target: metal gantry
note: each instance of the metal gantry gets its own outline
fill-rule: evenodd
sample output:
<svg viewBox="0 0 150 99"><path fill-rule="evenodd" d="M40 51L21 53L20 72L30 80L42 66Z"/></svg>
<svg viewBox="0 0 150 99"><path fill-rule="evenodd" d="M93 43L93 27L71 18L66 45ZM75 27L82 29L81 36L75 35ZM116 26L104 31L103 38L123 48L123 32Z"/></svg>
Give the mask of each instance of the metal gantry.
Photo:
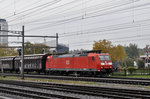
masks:
<svg viewBox="0 0 150 99"><path fill-rule="evenodd" d="M0 35L0 37L22 37L22 43L21 41L22 45L23 46L17 46L13 47L12 45L12 47L6 46L0 46L0 48L22 48L21 53L21 75L23 80L24 78L24 38L27 37L38 37L42 38L40 37L45 38L56 38L56 47L45 47L48 48L56 48L57 53L58 51L58 33L56 33L56 36L47 36L33 35L24 35L25 30L24 32L24 26L22 26L22 31L15 31L5 30L1 30L1 26L0 28L0 32L9 32L15 34L19 34L17 35Z"/></svg>

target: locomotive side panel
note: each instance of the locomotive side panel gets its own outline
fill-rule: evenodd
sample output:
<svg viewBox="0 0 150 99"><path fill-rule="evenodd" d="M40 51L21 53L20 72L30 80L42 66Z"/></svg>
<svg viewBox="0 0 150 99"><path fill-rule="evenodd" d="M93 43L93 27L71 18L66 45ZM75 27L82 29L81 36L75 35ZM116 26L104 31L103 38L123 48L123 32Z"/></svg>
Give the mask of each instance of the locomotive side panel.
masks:
<svg viewBox="0 0 150 99"><path fill-rule="evenodd" d="M70 67L78 71L87 71L89 67L88 61L88 57L74 57L74 66Z"/></svg>
<svg viewBox="0 0 150 99"><path fill-rule="evenodd" d="M54 70L70 71L80 71L87 70L88 67L89 69L89 66L88 57L62 57L52 58L49 56L47 60L46 67L47 69Z"/></svg>
<svg viewBox="0 0 150 99"><path fill-rule="evenodd" d="M74 63L74 59L72 58L64 57L66 58L53 58L50 60L49 60L48 64L51 66L46 66L52 70L57 70L62 71L60 70L65 71L69 70L73 67Z"/></svg>
<svg viewBox="0 0 150 99"><path fill-rule="evenodd" d="M93 56L89 56L88 58L89 66L89 70L93 71L97 71L98 67L97 69L97 61L95 57Z"/></svg>
<svg viewBox="0 0 150 99"><path fill-rule="evenodd" d="M81 56L65 57L54 57L48 56L46 64L46 68L50 70L58 70L69 71L67 70L74 71L97 71L97 58L96 60L95 56L91 57L87 56Z"/></svg>

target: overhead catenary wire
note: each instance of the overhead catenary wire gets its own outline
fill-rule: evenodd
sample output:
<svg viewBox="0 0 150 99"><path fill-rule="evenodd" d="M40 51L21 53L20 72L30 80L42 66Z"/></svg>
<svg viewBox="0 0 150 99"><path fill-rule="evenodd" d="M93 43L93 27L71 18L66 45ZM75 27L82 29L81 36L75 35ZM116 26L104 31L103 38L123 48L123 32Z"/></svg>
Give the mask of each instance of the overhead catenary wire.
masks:
<svg viewBox="0 0 150 99"><path fill-rule="evenodd" d="M27 18L37 15L37 13L40 13L41 14L41 13L44 13L48 11L48 12L52 10L54 10L56 9L67 5L69 5L76 2L78 2L79 0L75 0L65 4L63 4L56 7L54 7L49 9L45 9L44 11L43 9L46 7L43 7L41 10L36 10L34 12L28 12L28 13L26 13L24 15L18 16L17 18L10 20L9 22L12 22L20 18L21 16L23 16ZM39 19L38 20L41 20L41 18ZM37 20L35 20L36 22ZM30 14L32 14L30 15ZM42 11L41 10L42 10Z"/></svg>
<svg viewBox="0 0 150 99"><path fill-rule="evenodd" d="M21 13L27 12L33 10L31 13L34 13L35 10L41 10L43 8L47 7L56 3L60 2L62 0L55 0L51 1L41 5L28 9L21 12L16 13L16 15L23 14ZM11 16L7 16L6 18L13 17L15 15L9 15Z"/></svg>
<svg viewBox="0 0 150 99"><path fill-rule="evenodd" d="M147 24L143 24L142 23L146 22L148 23L149 26L150 24L150 23L147 22L148 21L150 21L150 19L145 19L147 20L141 20L136 22L136 24L133 24L129 22L125 23L112 25L103 27L101 27L93 29L86 30L85 33L80 33L83 31L77 31L71 32L60 34L60 37L64 37L78 35L91 34L92 33L93 34L97 32L112 31L125 29L137 27L140 27L141 25L142 24L142 27L143 26L147 26ZM96 31L91 31L94 30ZM89 32L86 32L87 31Z"/></svg>
<svg viewBox="0 0 150 99"><path fill-rule="evenodd" d="M66 6L67 5L75 3L81 1L80 0L76 0L69 2L55 7L54 8L46 9L45 8L44 12L41 13L43 13L53 9L55 9ZM41 12L37 11L35 12L39 13ZM93 0L88 0L91 1ZM30 15L30 12L29 13ZM31 12L31 14L32 14L32 13ZM27 13L27 15L28 15L28 14Z"/></svg>
<svg viewBox="0 0 150 99"><path fill-rule="evenodd" d="M125 16L118 18L110 19L108 20L98 21L91 24L86 24L86 26L89 25L95 24L100 22L100 23L108 21L112 21L125 18L131 17L133 15L128 15L130 16ZM137 16L147 14L149 14L149 12L145 12L147 13L134 14ZM141 10L143 9L139 9L137 10ZM63 33L61 34L60 35L64 34ZM66 34L68 33L64 33L65 34ZM144 9L145 9L145 8L144 7ZM11 25L10 24L10 26L11 26ZM70 33L70 32L69 31L69 33Z"/></svg>
<svg viewBox="0 0 150 99"><path fill-rule="evenodd" d="M82 16L79 16L79 17L74 17L75 18L67 19L67 20L62 20L62 21L60 21L60 23L56 22L56 25L60 25L65 23L70 23L71 22L82 20ZM54 23L48 24L49 25L39 26L42 27L41 29L46 28L46 27L55 26L55 24ZM94 17L102 16L102 15L93 15L93 16L89 16L89 17L88 16L86 17L87 20L88 18L94 18ZM37 30L39 27L36 28L30 29L30 32L31 30ZM114 14L114 11L111 11L112 14ZM115 11L115 14L117 11ZM107 13L103 15L106 15ZM139 5L138 7L140 7ZM97 13L95 12L95 13ZM65 21L67 21L65 22ZM150 5L150 4L149 4ZM129 8L128 8L129 9ZM130 9L131 9L131 8ZM124 9L125 10L125 9ZM98 12L98 11L97 11ZM92 15L92 14L91 14ZM64 21L64 22L63 21Z"/></svg>
<svg viewBox="0 0 150 99"><path fill-rule="evenodd" d="M123 40L113 41L110 42L114 43L119 43L126 42L130 42L130 43L134 41L140 41L138 42L143 41L145 41L150 39L150 37L148 38L144 38L140 39L139 38L137 39L127 40ZM87 45L89 46L90 44L92 46L94 44L94 40L93 42L87 42L83 44L79 44L73 45L69 44L70 47L80 46Z"/></svg>
<svg viewBox="0 0 150 99"><path fill-rule="evenodd" d="M111 40L120 40L121 38L121 40L125 39L129 39L138 38L138 39L142 37L149 37L150 35L150 34L146 34L142 35L138 35L128 36L123 37L113 38L109 39L109 38L105 40L113 41ZM73 43L68 43L72 45L80 44L84 44L88 42L89 44L89 42L93 42L93 43L98 41L89 40L91 41L88 40L88 41L77 42Z"/></svg>
<svg viewBox="0 0 150 99"><path fill-rule="evenodd" d="M127 3L129 3L128 1ZM95 13L97 13L96 11ZM41 20L40 18L39 20ZM9 22L11 22L10 20ZM138 1L139 0L137 0L137 1ZM131 2L130 1L130 3L131 3ZM118 4L117 3L117 5L118 5ZM113 4L113 6L114 6L114 5ZM82 16L81 15L81 17L82 17Z"/></svg>
<svg viewBox="0 0 150 99"><path fill-rule="evenodd" d="M61 7L56 10L52 11L51 10L49 15L39 17L39 12L50 9L49 8L49 7L43 9L39 11L35 11L33 15L32 13L28 15L27 16L27 17L23 19L26 22L30 22L28 23L24 23L29 26L27 26L26 33L34 33L38 31L52 31L53 29L50 27L55 27L56 29L60 27L64 24L65 24L67 28L64 32L60 30L59 32L61 41L63 41L63 39L75 37L78 37L80 41L84 41L80 39L85 35L87 36L94 35L101 35L105 37L103 38L108 38L103 35L112 34L119 31L121 31L120 34L123 34L124 32L131 33L131 29L133 32L136 31L140 26L147 27L144 29L147 29L149 25L149 19L148 22L145 22L145 21L147 17L143 18L140 23L139 21L141 16L145 13L146 14L142 16L150 15L147 13L149 12L147 9L150 4L148 3L150 2L138 4L134 3L134 7L129 5L133 5L133 0L129 0L131 1L127 7L126 4L124 8L123 6L113 9L109 10L99 11L102 9L90 9L89 6L86 8L86 14L84 13L82 14L86 15L85 21L84 24L88 27L81 32L81 28L78 28L76 31L75 29L77 21L83 20L81 18L76 18L76 16L78 16L80 12L80 10L73 9L71 10L67 9L71 6L67 6L66 9L61 10ZM104 25L103 26L104 22L108 22L109 20L113 22L116 21L113 19L117 19L118 18L118 21L124 20L121 22L116 22L114 25L117 25L118 23L118 26L110 28L109 25ZM25 12L21 15L22 14L18 15L8 18L9 21L12 20L16 19L17 17L19 18L23 15L27 13L30 13L32 10ZM103 18L103 23L100 23L101 27L99 25L98 27L98 22L101 22L101 20L97 21L91 21L91 22L88 20L94 19ZM125 15L125 16L123 16L123 15L119 17L113 18L104 19L103 17L114 16L120 15L123 14ZM12 21L11 25L20 25L20 23L17 19L16 21ZM128 24L127 23L124 27L124 22L128 22L126 23L132 22L130 21L134 19L134 25ZM131 13L134 8L134 18L133 18ZM118 4L120 4L124 2L128 2L127 0L125 1L118 2ZM61 17L66 14L67 17L63 18L61 18ZM116 38L124 38L120 36L120 37L116 35ZM127 18L129 17L131 17L130 20L125 21L125 20L130 18ZM134 35L134 33L132 33L134 37L133 38L139 38L135 36ZM74 39L69 41L75 43ZM71 29L67 29L68 28L72 27L70 26L75 26ZM61 13L57 13L62 11L64 10L65 11ZM93 25L95 25L95 27L89 27ZM44 14L48 13L48 11L43 13ZM113 39L113 37L110 37L110 40ZM37 20L41 18L44 18L41 20ZM55 14L52 12L56 11ZM125 38L125 40L128 39L130 38ZM142 31L142 33L147 34ZM72 16L67 16L67 15L71 15ZM48 17L48 16L50 16L49 20ZM108 7L104 7L104 9L106 8ZM121 19L124 17L125 19ZM127 13L126 15L125 14L123 13ZM117 4L113 5L116 6L116 5ZM20 9L19 13L21 11ZM141 15L140 16L136 16L139 15ZM97 26L95 24L96 22ZM119 24L123 23L122 24L122 25ZM110 25L110 26L113 25L113 24ZM55 31L57 31L57 30L53 30ZM109 31L112 31L112 33ZM80 3L75 3L78 4ZM75 11L76 13L73 12ZM88 24L89 26L86 25ZM89 11L88 9L89 7ZM75 20L74 18L75 16Z"/></svg>

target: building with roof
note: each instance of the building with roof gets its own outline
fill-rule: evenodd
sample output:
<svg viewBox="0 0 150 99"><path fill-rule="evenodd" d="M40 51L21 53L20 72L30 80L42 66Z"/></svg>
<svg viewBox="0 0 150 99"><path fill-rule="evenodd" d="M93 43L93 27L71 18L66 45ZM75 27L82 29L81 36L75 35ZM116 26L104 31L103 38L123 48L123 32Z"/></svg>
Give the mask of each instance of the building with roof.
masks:
<svg viewBox="0 0 150 99"><path fill-rule="evenodd" d="M150 65L150 54L146 55L145 53L145 55L141 55L140 57L141 61L142 59L145 64L145 66L147 69Z"/></svg>
<svg viewBox="0 0 150 99"><path fill-rule="evenodd" d="M4 30L8 30L8 24L6 20L4 19L0 19L0 30ZM4 45L8 46L8 37L0 37L0 45ZM0 31L0 35L8 35L8 32L2 32Z"/></svg>
<svg viewBox="0 0 150 99"><path fill-rule="evenodd" d="M69 53L69 47L63 44L58 44L58 53Z"/></svg>

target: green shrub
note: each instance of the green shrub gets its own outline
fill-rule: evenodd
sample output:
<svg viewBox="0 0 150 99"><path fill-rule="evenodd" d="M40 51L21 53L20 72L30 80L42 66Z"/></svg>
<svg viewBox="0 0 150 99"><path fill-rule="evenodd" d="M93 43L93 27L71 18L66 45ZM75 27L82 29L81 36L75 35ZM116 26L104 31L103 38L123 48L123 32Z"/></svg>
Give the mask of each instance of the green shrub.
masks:
<svg viewBox="0 0 150 99"><path fill-rule="evenodd" d="M130 74L131 74L136 71L136 68L134 67L128 67L128 69L127 69Z"/></svg>
<svg viewBox="0 0 150 99"><path fill-rule="evenodd" d="M134 60L130 58L128 58L127 60L126 58L126 63L127 67L132 66L134 66Z"/></svg>
<svg viewBox="0 0 150 99"><path fill-rule="evenodd" d="M138 60L138 68L141 69L145 67L145 65L143 61L142 60Z"/></svg>

